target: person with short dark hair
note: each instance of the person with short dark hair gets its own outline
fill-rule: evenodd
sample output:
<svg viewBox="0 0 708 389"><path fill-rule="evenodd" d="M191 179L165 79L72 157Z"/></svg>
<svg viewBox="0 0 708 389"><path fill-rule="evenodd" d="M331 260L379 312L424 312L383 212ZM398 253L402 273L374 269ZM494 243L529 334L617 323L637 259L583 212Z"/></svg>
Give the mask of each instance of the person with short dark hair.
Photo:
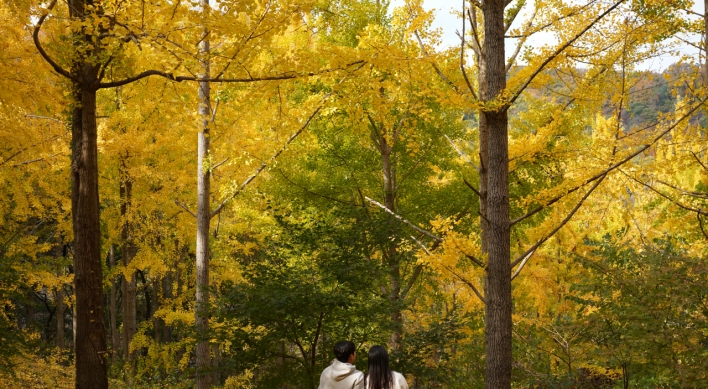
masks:
<svg viewBox="0 0 708 389"><path fill-rule="evenodd" d="M319 389L364 389L364 374L360 371L353 365L356 359L356 348L353 342L349 341L340 341L335 344L333 350L336 358L329 367L324 370L321 375Z"/></svg>
<svg viewBox="0 0 708 389"><path fill-rule="evenodd" d="M374 346L369 350L368 359L368 369L365 378L365 389L410 389L403 375L390 369L389 364L389 357L385 348L381 346Z"/></svg>

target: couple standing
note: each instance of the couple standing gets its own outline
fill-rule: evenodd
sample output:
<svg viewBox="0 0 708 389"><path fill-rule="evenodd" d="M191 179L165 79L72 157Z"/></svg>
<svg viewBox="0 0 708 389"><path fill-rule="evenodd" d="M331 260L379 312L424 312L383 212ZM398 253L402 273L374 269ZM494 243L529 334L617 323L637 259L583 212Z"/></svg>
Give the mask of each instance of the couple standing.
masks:
<svg viewBox="0 0 708 389"><path fill-rule="evenodd" d="M321 375L319 389L409 389L405 378L399 373L389 369L389 357L385 348L381 346L374 346L369 350L368 367L366 375L360 371L353 365L356 359L356 349L354 343L350 341L341 341L334 345L334 353L336 358L330 366L325 369Z"/></svg>

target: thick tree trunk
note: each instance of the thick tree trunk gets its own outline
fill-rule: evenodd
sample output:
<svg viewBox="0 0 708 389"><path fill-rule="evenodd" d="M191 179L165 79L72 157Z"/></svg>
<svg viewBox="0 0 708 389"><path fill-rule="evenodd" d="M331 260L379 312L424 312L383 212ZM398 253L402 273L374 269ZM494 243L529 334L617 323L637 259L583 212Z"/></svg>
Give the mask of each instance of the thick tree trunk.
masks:
<svg viewBox="0 0 708 389"><path fill-rule="evenodd" d="M486 217L489 223L487 242L488 257L485 304L486 384L487 388L502 389L511 387L512 353L512 317L510 250L509 193L508 182L508 119L506 107L501 104L495 110L482 112L488 132L488 185ZM497 98L506 86L505 56L504 47L504 0L486 0L483 4L484 22L484 46L486 58L486 73L485 82L489 100Z"/></svg>
<svg viewBox="0 0 708 389"><path fill-rule="evenodd" d="M115 365L117 358L117 352L119 343L117 329L117 310L116 287L116 279L115 277L111 280L110 299L110 319L111 341L111 354L112 364ZM115 250L114 245L111 244L109 250L110 265L111 269L115 269L116 264L115 261Z"/></svg>
<svg viewBox="0 0 708 389"><path fill-rule="evenodd" d="M106 353L106 335L104 327L102 275L100 248L100 226L98 181L96 106L96 91L93 85L97 79L97 66L86 63L80 66L82 83L77 90L77 99L72 122L72 210L74 237L73 247L74 259L74 277L76 304L75 325L76 389L100 389L107 388Z"/></svg>
<svg viewBox="0 0 708 389"><path fill-rule="evenodd" d="M130 351L130 345L137 329L136 297L137 293L136 288L136 277L135 272L131 272L129 276L124 276L122 284L122 300L123 322L122 345L125 360L134 365L136 358L135 353ZM122 231L121 229L122 246L121 250L122 254L122 261L124 266L128 267L134 255L134 246L132 240L132 227L130 221L130 211L132 196L132 183L128 175L125 159L121 160L120 185Z"/></svg>
<svg viewBox="0 0 708 389"><path fill-rule="evenodd" d="M209 288L209 234L211 213L210 206L210 174L208 165L210 144L209 133L209 125L211 113L210 98L210 84L206 82L199 82L198 96L199 100L198 112L202 119L201 127L198 134L197 201L196 262L196 297L195 322L197 333L196 360L196 389L206 389L210 387L211 375L208 373L211 367L210 348L208 338L209 325L208 320ZM199 48L201 58L202 70L201 78L208 78L210 74L209 57L209 45L208 32L205 28L202 41ZM201 0L204 14L208 16L209 8L209 0Z"/></svg>

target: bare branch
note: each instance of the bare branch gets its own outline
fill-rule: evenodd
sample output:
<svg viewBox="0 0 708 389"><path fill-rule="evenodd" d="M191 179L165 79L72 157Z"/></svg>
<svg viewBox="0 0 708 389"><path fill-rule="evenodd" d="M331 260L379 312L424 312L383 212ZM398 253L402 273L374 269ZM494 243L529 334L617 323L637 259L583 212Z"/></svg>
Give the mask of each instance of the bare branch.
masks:
<svg viewBox="0 0 708 389"><path fill-rule="evenodd" d="M673 189L678 191L685 195L693 197L705 199L708 198L708 193L692 191L688 191L671 184L661 180L657 180L659 183Z"/></svg>
<svg viewBox="0 0 708 389"><path fill-rule="evenodd" d="M586 193L576 205L562 221L549 233L540 239L510 265L513 268L521 262L527 260L534 251L563 227L574 215L584 202L590 195L601 183L607 175L605 172L605 175L601 176ZM520 272L519 268L516 272Z"/></svg>
<svg viewBox="0 0 708 389"><path fill-rule="evenodd" d="M40 29L49 14L56 4L58 0L52 0L52 1L47 8L45 13L40 17L37 23L34 28L32 36L35 46L40 54L44 59L48 63L52 66L55 71L61 75L75 82L80 82L77 78L68 71L64 69L49 56L43 48L39 39L39 35Z"/></svg>
<svg viewBox="0 0 708 389"><path fill-rule="evenodd" d="M471 26L476 47L475 51L477 55L481 57L484 56L484 50L481 44L479 39L479 35L477 29L476 15L476 11L474 7L473 6L471 10L468 8L467 13ZM464 15L461 16L464 18Z"/></svg>
<svg viewBox="0 0 708 389"><path fill-rule="evenodd" d="M626 0L619 0L597 17L590 23L572 38L562 45L551 55L546 58L543 62L517 91L513 95L508 102L508 105L512 105L515 101L534 79L539 74L544 70L546 66L568 47L571 45L607 15Z"/></svg>
<svg viewBox="0 0 708 389"><path fill-rule="evenodd" d="M423 265L422 264L418 264L414 270L412 275L411 276L411 277L406 285L400 293L400 297L401 299L405 299L417 279L422 271L423 267Z"/></svg>
<svg viewBox="0 0 708 389"><path fill-rule="evenodd" d="M472 190L480 199L482 199L484 198L480 192L472 185L465 179L463 179L464 182L466 186Z"/></svg>
<svg viewBox="0 0 708 389"><path fill-rule="evenodd" d="M456 93L462 95L462 93L456 85L444 75L437 65L431 61L431 65L439 76L449 85L451 86ZM426 57L428 54L417 30L414 33L421 48L421 50Z"/></svg>
<svg viewBox="0 0 708 389"><path fill-rule="evenodd" d="M477 96L465 70L464 61L465 36L466 30L465 32L466 22L464 17L465 11L465 0L461 3L463 4L462 11L463 16L462 19L463 22L461 38L460 55L459 67L460 67L464 79L469 91L476 101L477 100Z"/></svg>
<svg viewBox="0 0 708 389"><path fill-rule="evenodd" d="M384 205L372 199L367 196L364 196L365 199L371 203L381 208L385 211L393 216L397 219L408 225L412 228L420 233L425 235L431 238L436 241L441 241L442 239L428 231L425 230L417 226L399 215L395 213Z"/></svg>
<svg viewBox="0 0 708 389"><path fill-rule="evenodd" d="M524 215L512 220L511 225L515 224L531 216L556 202L565 196L579 189L589 183L597 180L603 177L609 173L617 169L633 158L647 150L682 122L689 117L699 108L705 104L708 98L702 100L665 130L660 133L649 142L628 155L622 159L601 172L589 178L573 188L567 191L563 194L552 199L547 203L536 208Z"/></svg>
<svg viewBox="0 0 708 389"><path fill-rule="evenodd" d="M321 75L341 70L356 65L363 65L365 61L361 60L348 64L343 68L326 69L318 72L313 72L297 73L293 72L270 76L239 78L206 78L194 76L175 76L171 73L158 70L148 70L131 77L122 80L98 84L98 89L116 87L128 84L150 76L160 76L176 82L189 81L224 83L246 83L264 81L273 81L294 79L298 78Z"/></svg>
<svg viewBox="0 0 708 389"><path fill-rule="evenodd" d="M66 124L65 122L59 119L51 117L45 116L36 115L28 114L23 115L28 118L35 119L42 119L54 121L62 124Z"/></svg>
<svg viewBox="0 0 708 389"><path fill-rule="evenodd" d="M444 135L444 136L456 152L467 162L471 165L478 171L479 171L479 167L460 149L456 146L452 140L446 135Z"/></svg>
<svg viewBox="0 0 708 389"><path fill-rule="evenodd" d="M211 167L211 169L212 171L216 169L225 163L229 160L229 157L227 157L227 158Z"/></svg>
<svg viewBox="0 0 708 389"><path fill-rule="evenodd" d="M705 230L703 224L701 217L700 218L701 214L700 213L696 213L696 214L699 224L700 229L706 239L708 239L708 235Z"/></svg>
<svg viewBox="0 0 708 389"><path fill-rule="evenodd" d="M284 152L287 148L309 125L317 115L334 92L334 89L323 98L317 107L311 114L300 128L290 136L281 148L272 156L258 167L255 172L244 181L235 192L225 198L213 212L211 213L210 218L212 218L220 213L226 204L244 190L246 186L252 182L262 171L280 155ZM346 77L339 82L341 84L346 78Z"/></svg>
<svg viewBox="0 0 708 389"><path fill-rule="evenodd" d="M30 160L17 163L11 166L15 167L19 167L18 166L30 164L36 162L43 161L43 160L52 158L62 153L56 153L47 157L43 157L37 158Z"/></svg>
<svg viewBox="0 0 708 389"><path fill-rule="evenodd" d="M636 182L644 186L672 203L682 209L700 214L708 217L708 212L704 211L705 210L695 208L685 205L679 201L674 199L655 188L651 185L632 176L628 174L621 170L618 170L627 177Z"/></svg>
<svg viewBox="0 0 708 389"><path fill-rule="evenodd" d="M523 46L528 38L530 29L532 28L533 22L535 18L539 8L538 6L534 6L534 10L531 16L524 27L523 34L518 43L513 54L509 58L507 62L506 69L507 74L515 62Z"/></svg>
<svg viewBox="0 0 708 389"><path fill-rule="evenodd" d="M175 204L183 209L191 215L196 218L197 217L195 213L188 208L187 206L182 203L177 199L175 199L174 202Z"/></svg>
<svg viewBox="0 0 708 389"><path fill-rule="evenodd" d="M530 258L535 252L535 250L527 254L523 259L516 270L511 277L512 282L517 276L518 276L525 265Z"/></svg>
<svg viewBox="0 0 708 389"><path fill-rule="evenodd" d="M692 150L691 152L692 156L693 156L703 169L707 172L708 172L708 168L698 157Z"/></svg>
<svg viewBox="0 0 708 389"><path fill-rule="evenodd" d="M469 287L470 287L476 296L486 305L486 301L474 284L456 272L450 267L446 265L443 265L444 268L450 272L461 281Z"/></svg>

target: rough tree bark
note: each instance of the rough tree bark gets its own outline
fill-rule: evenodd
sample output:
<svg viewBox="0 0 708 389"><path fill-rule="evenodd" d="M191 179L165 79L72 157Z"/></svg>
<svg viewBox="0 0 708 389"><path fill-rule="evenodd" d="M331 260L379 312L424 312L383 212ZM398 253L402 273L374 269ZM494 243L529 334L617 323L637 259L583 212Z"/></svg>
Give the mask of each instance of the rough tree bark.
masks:
<svg viewBox="0 0 708 389"><path fill-rule="evenodd" d="M398 242L392 239L386 248L384 257L387 261L389 276L389 300L392 305L391 310L391 321L394 327L388 342L390 349L394 352L400 351L402 336L402 330L401 293L400 257L398 251ZM382 131L374 129L377 133L377 146L381 155L382 167L382 173L384 185L384 205L392 212L396 213L396 183L395 168L392 164L391 158L392 148ZM397 223L392 217L391 227Z"/></svg>
<svg viewBox="0 0 708 389"><path fill-rule="evenodd" d="M512 352L512 314L510 236L508 171L508 118L506 103L496 102L482 111L488 133L488 151L486 210L486 217L489 227L486 235L488 256L485 305L486 388L511 388ZM484 45L486 61L486 74L483 81L489 101L494 101L506 87L506 74L504 36L504 16L505 0L485 0L482 5L484 20Z"/></svg>

